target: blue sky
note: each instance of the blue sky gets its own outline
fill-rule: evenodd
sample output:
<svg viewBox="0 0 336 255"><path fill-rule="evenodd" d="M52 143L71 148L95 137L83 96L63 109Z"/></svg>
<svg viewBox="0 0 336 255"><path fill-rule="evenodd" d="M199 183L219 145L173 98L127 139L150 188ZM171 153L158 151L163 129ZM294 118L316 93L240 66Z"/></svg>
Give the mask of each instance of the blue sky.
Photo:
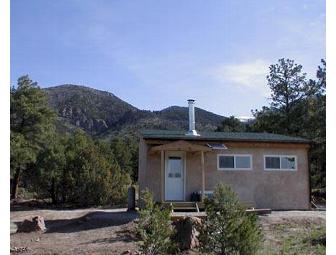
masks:
<svg viewBox="0 0 336 255"><path fill-rule="evenodd" d="M266 81L268 66L283 57L293 59L298 63L302 64L309 77L313 77L321 58L325 58L325 1L319 0L246 1L230 0L209 1L199 0L150 0L135 1L127 0L11 0L11 81L14 85L18 77L24 74L28 74L43 87L65 84L80 84L111 92L140 109L157 110L173 105L186 106L188 97L196 99L196 106L223 115L250 116L252 109L259 109L268 103L269 92Z"/></svg>

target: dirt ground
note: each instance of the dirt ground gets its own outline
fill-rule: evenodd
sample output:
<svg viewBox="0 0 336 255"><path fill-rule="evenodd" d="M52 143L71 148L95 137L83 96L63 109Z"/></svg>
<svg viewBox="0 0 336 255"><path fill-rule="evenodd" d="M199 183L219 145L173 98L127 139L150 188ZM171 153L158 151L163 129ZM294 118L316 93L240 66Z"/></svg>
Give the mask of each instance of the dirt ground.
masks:
<svg viewBox="0 0 336 255"><path fill-rule="evenodd" d="M127 212L126 209L93 209L61 210L33 210L11 211L11 248L16 247L27 247L29 250L20 254L121 254L127 250L136 251L136 239L133 233L135 224L134 221L137 217L137 212ZM325 211L276 211L267 216L260 216L260 220L266 237L266 242L272 250L277 249L280 244L281 238L276 230L278 226L288 226L293 228L293 226L321 225L325 225ZM25 219L30 219L36 215L44 216L47 229L46 233L16 233L16 226ZM287 232L283 231L281 235Z"/></svg>
<svg viewBox="0 0 336 255"><path fill-rule="evenodd" d="M259 216L264 234L264 246L261 254L303 254L307 255L312 254L325 254L325 246L318 247L311 245L310 242L316 232L323 231L320 235L325 237L326 215L326 211L273 211L272 213L266 216Z"/></svg>
<svg viewBox="0 0 336 255"><path fill-rule="evenodd" d="M125 251L130 250L132 251L136 250L135 243L135 239L132 232L134 228L134 221L137 217L137 213L133 212L127 212L126 209L105 209L103 210L91 208L93 209L67 210L41 210L19 211L11 212L11 247L28 247L28 251L23 254L120 254ZM37 215L44 216L47 231L44 233L13 233L16 229L16 225L26 219L30 219Z"/></svg>

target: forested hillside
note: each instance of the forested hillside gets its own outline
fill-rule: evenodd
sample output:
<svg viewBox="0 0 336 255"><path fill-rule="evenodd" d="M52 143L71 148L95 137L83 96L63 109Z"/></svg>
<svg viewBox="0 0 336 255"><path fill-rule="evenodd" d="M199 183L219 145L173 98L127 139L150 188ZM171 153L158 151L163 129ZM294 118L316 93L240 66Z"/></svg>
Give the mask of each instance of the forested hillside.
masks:
<svg viewBox="0 0 336 255"><path fill-rule="evenodd" d="M122 134L133 134L142 128L152 128L182 130L187 130L188 124L188 108L175 106L169 107L160 111L156 111L140 110L117 97L111 93L77 85L63 85L52 87L45 89L50 106L57 112L59 120L59 129L63 131L69 131L77 127L82 129L87 133L95 137L106 139ZM197 124L197 130L214 130L220 123L224 117L215 114L198 108L196 108Z"/></svg>

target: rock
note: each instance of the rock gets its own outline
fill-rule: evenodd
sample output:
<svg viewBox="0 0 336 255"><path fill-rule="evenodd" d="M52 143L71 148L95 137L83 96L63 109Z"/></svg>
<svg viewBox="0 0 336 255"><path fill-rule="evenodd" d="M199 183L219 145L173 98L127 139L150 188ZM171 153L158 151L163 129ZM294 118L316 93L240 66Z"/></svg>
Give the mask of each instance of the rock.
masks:
<svg viewBox="0 0 336 255"><path fill-rule="evenodd" d="M131 255L132 254L131 250L127 250L122 253L120 254L123 255Z"/></svg>
<svg viewBox="0 0 336 255"><path fill-rule="evenodd" d="M178 243L179 243L179 247L181 250L185 250L197 248L199 245L198 237L199 233L196 229L201 226L202 222L200 218L194 217L186 217L174 222L174 225L176 230L176 234L175 238Z"/></svg>
<svg viewBox="0 0 336 255"><path fill-rule="evenodd" d="M44 219L42 216L37 216L33 218L31 219L33 220L24 220L18 227L17 232L45 232L46 230Z"/></svg>
<svg viewBox="0 0 336 255"><path fill-rule="evenodd" d="M10 252L12 253L16 253L25 252L29 250L28 247L12 247L14 248L10 248Z"/></svg>

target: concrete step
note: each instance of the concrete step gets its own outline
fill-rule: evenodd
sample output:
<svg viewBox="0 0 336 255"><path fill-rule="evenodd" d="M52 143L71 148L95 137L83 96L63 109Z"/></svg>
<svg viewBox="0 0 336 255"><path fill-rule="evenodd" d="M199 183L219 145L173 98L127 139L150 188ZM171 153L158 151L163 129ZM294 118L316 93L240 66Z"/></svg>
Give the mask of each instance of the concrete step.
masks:
<svg viewBox="0 0 336 255"><path fill-rule="evenodd" d="M175 202L171 203L173 208L173 212L197 212L198 210L198 208L195 202Z"/></svg>
<svg viewBox="0 0 336 255"><path fill-rule="evenodd" d="M197 208L195 207L174 207L173 210L175 212L197 212Z"/></svg>

